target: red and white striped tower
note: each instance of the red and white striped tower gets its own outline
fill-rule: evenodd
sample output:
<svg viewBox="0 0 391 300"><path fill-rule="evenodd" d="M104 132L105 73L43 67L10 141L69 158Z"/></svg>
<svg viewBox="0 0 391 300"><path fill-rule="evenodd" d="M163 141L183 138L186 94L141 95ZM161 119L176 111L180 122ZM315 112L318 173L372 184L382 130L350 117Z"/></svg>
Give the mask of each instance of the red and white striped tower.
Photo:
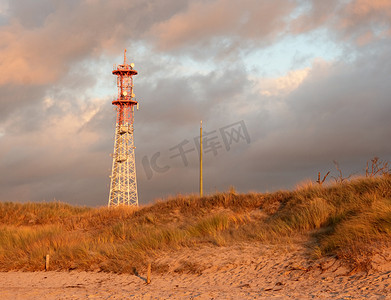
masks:
<svg viewBox="0 0 391 300"><path fill-rule="evenodd" d="M135 160L134 141L133 135L134 111L135 105L138 109L138 103L133 92L133 76L139 73L134 69L134 63L127 64L126 59L126 48L124 54L124 63L114 67L112 74L117 76L118 97L112 103L116 108L117 113L116 120L114 148L112 169L110 190L108 206L131 205L138 206L138 199Z"/></svg>

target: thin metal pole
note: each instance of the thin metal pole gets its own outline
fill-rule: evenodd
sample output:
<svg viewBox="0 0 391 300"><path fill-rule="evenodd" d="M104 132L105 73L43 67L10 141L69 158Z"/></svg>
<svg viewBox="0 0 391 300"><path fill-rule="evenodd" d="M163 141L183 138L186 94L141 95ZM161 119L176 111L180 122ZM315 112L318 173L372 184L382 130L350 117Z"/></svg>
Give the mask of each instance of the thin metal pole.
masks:
<svg viewBox="0 0 391 300"><path fill-rule="evenodd" d="M203 182L202 165L202 154L203 150L202 143L202 121L201 119L200 126L200 197L204 196L203 195Z"/></svg>

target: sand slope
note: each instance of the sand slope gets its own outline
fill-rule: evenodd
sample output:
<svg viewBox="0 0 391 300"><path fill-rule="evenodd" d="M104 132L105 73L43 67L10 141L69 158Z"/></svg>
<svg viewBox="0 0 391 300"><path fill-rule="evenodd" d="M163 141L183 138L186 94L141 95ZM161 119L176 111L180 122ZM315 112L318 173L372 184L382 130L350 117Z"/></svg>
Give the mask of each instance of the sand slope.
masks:
<svg viewBox="0 0 391 300"><path fill-rule="evenodd" d="M218 247L204 246L193 249L184 249L166 253L152 262L152 281L150 285L145 285L145 270L137 270L139 275L101 273L95 272L14 272L0 273L0 299L168 299L391 299L391 265L387 250L384 256L376 258L374 265L378 270L366 274L362 273L352 274L337 261L333 259L311 260L305 247L297 245L279 246L247 244L228 247Z"/></svg>

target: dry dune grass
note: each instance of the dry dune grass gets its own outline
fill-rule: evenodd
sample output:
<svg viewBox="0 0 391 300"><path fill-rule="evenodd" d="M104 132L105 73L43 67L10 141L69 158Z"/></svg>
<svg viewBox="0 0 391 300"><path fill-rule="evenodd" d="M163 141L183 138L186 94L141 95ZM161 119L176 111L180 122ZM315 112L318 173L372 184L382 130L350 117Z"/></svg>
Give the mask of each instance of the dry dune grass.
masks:
<svg viewBox="0 0 391 300"><path fill-rule="evenodd" d="M371 257L391 242L391 176L383 176L375 178L361 178L332 185L306 184L293 191L283 191L267 194L238 194L233 190L204 197L180 195L145 207L92 208L71 206L63 203L0 203L0 271L16 270L35 271L44 270L44 256L50 254L50 265L52 270L98 270L122 273L133 273L155 257L162 251L173 250L205 244L223 246L243 242L256 242L281 244L296 238L309 240L313 257L334 256L349 264L353 270L368 270L371 266ZM166 266L162 265L154 271L164 271ZM187 266L190 272L195 266Z"/></svg>

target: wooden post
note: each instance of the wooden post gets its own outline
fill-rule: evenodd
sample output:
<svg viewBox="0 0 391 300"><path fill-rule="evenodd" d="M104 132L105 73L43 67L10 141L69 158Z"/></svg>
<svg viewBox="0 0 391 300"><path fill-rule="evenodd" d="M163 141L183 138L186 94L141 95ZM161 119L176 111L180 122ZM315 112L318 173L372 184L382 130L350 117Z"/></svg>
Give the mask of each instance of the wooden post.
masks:
<svg viewBox="0 0 391 300"><path fill-rule="evenodd" d="M151 280L151 264L149 261L147 269L147 275L146 284L150 284Z"/></svg>
<svg viewBox="0 0 391 300"><path fill-rule="evenodd" d="M49 254L47 254L45 258L45 271L48 271L49 269Z"/></svg>

